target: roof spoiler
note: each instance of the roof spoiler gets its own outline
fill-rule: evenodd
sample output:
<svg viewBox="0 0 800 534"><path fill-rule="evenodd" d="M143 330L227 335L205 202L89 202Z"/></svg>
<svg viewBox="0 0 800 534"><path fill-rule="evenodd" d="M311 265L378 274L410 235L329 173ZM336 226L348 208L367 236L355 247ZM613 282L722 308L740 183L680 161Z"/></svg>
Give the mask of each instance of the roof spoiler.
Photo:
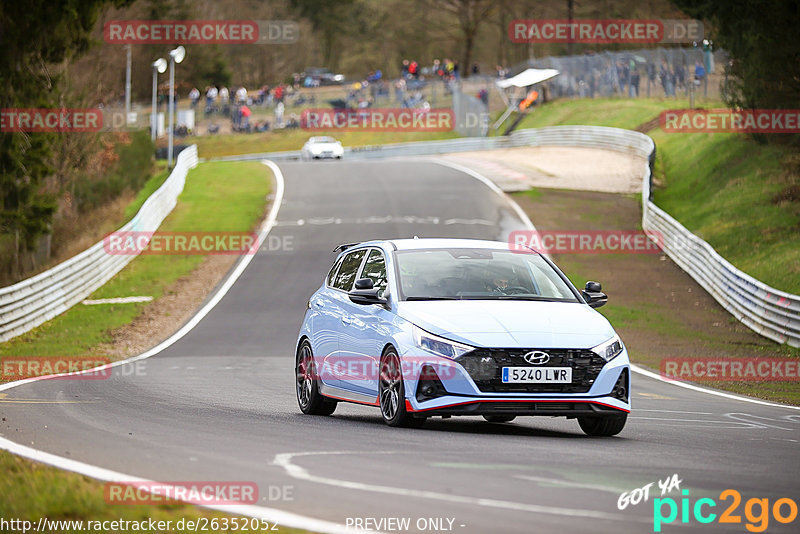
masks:
<svg viewBox="0 0 800 534"><path fill-rule="evenodd" d="M341 252L360 244L360 242L357 242L353 243L344 243L339 245L333 249L333 252Z"/></svg>

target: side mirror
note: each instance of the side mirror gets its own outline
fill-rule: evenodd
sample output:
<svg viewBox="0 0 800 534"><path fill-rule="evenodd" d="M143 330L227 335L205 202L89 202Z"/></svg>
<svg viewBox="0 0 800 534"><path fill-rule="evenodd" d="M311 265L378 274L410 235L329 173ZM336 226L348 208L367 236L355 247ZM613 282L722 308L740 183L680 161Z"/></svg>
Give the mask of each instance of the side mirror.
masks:
<svg viewBox="0 0 800 534"><path fill-rule="evenodd" d="M598 308L606 304L608 299L607 295L601 291L602 288L600 282L588 281L585 286L585 288L582 292L582 295L588 305L593 308Z"/></svg>
<svg viewBox="0 0 800 534"><path fill-rule="evenodd" d="M349 299L354 303L361 305L369 305L376 304L384 306L388 305L388 299L387 299L380 295L382 289L378 288L375 288L373 280L368 278L357 279L355 283L355 288L348 293Z"/></svg>
<svg viewBox="0 0 800 534"><path fill-rule="evenodd" d="M374 283L371 278L363 278L356 280L355 285L355 290L373 289Z"/></svg>

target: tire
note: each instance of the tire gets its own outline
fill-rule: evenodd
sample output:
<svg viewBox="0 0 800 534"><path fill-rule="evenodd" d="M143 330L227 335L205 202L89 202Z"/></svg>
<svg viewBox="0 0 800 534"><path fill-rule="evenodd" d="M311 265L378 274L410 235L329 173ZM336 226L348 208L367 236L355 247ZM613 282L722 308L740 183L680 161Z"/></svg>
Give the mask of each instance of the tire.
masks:
<svg viewBox="0 0 800 534"><path fill-rule="evenodd" d="M304 414L313 415L331 415L337 407L337 402L322 395L319 391L319 379L316 375L315 364L311 347L309 342L305 340L298 349L296 357L296 391L299 408Z"/></svg>
<svg viewBox="0 0 800 534"><path fill-rule="evenodd" d="M379 380L379 405L384 422L388 425L394 427L411 427L418 428L424 424L425 418L415 417L406 410L405 401L405 392L400 359L396 352L393 348L388 348L381 358Z"/></svg>
<svg viewBox="0 0 800 534"><path fill-rule="evenodd" d="M598 436L605 437L617 435L622 431L626 423L627 418L627 414L621 415L598 417L589 416L577 418L580 427L588 436Z"/></svg>
<svg viewBox="0 0 800 534"><path fill-rule="evenodd" d="M505 423L513 421L517 417L512 415L484 415L483 417L487 422L494 423Z"/></svg>

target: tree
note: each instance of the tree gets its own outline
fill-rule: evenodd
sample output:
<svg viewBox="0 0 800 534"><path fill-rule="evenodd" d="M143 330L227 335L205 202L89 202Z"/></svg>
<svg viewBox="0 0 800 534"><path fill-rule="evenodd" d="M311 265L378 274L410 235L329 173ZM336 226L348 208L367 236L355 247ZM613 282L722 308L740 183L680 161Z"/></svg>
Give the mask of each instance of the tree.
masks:
<svg viewBox="0 0 800 534"><path fill-rule="evenodd" d="M340 50L337 45L340 41L340 37L348 31L348 24L352 21L351 12L354 0L290 0L290 4L299 12L300 16L308 20L311 24L313 29L321 34L323 46L323 58L325 66L334 70L337 66Z"/></svg>
<svg viewBox="0 0 800 534"><path fill-rule="evenodd" d="M432 8L439 9L452 15L458 20L462 43L462 56L461 71L464 78L469 75L474 47L479 27L489 16L493 11L496 5L495 0L431 0Z"/></svg>
<svg viewBox="0 0 800 534"><path fill-rule="evenodd" d="M768 0L757 2L750 0L730 0L723 2L712 0L673 0L674 4L691 17L702 19L706 23L706 35L714 40L714 45L729 52L732 60L729 73L734 78L727 95L728 104L736 107L751 108L774 108L797 109L800 105L800 48L797 44L796 36L800 23L800 4L795 0Z"/></svg>
<svg viewBox="0 0 800 534"><path fill-rule="evenodd" d="M27 0L23 2L3 2L0 6L0 88L0 108L47 108L60 106L56 91L59 80L59 63L86 52L91 43L90 34L101 8L107 4L122 6L133 0ZM0 132L0 233L13 236L15 252L14 268L19 270L19 250L33 248L39 236L47 232L56 208L53 198L40 190L42 180L52 172L47 160L60 134L15 132Z"/></svg>

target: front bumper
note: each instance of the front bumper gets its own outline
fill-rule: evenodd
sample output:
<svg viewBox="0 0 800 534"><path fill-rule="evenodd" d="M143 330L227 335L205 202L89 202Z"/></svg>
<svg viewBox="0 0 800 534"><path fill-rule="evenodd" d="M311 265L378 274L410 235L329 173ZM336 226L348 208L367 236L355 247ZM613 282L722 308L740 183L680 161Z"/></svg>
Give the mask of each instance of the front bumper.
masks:
<svg viewBox="0 0 800 534"><path fill-rule="evenodd" d="M489 374L468 364L466 368L457 361L439 357L426 357L422 359L409 354L405 357L414 360L414 365L407 366L403 376L406 386L406 409L421 416L456 415L535 415L577 417L587 415L597 416L614 415L630 412L630 365L626 350L610 361L600 365L594 360L588 360L577 351L565 351L562 359L554 358L554 366L573 366L573 383L557 386L531 387L497 387L502 365L517 365L516 361L498 359L500 366Z"/></svg>
<svg viewBox="0 0 800 534"><path fill-rule="evenodd" d="M475 398L468 400L460 400L452 403L429 407L422 407L425 403L420 403L419 407L415 408L409 399L406 399L406 410L424 417L434 416L470 416L493 415L536 416L565 416L569 418L581 416L611 416L630 412L630 409L618 405L619 401L613 398L593 399L494 399Z"/></svg>

